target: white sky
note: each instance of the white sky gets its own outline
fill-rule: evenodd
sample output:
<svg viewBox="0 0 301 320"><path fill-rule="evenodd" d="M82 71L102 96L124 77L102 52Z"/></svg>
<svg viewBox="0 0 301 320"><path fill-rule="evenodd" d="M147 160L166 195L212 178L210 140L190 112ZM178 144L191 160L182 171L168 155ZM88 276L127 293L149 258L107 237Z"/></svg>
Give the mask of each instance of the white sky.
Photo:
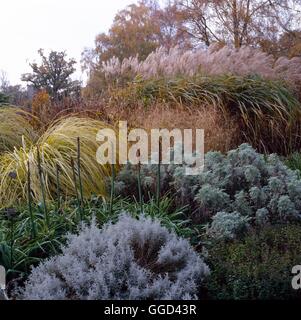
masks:
<svg viewBox="0 0 301 320"><path fill-rule="evenodd" d="M81 54L85 47L92 47L97 34L108 30L113 21L115 14L129 4L138 2L134 0L2 0L0 6L1 10L0 23L0 70L5 71L11 84L22 83L20 79L22 73L30 72L28 62L38 59L37 50L41 48L48 50L66 51L69 57L75 58L78 62L76 78L81 79L80 64Z"/></svg>

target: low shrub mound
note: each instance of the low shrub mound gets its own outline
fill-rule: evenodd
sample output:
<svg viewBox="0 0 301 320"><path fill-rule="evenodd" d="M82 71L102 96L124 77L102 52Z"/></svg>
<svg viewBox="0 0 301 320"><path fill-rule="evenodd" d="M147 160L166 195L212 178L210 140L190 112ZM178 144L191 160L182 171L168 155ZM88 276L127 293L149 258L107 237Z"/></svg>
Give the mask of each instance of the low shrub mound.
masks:
<svg viewBox="0 0 301 320"><path fill-rule="evenodd" d="M292 290L292 268L301 263L301 225L288 225L286 226L270 226L258 231L254 231L241 241L227 242L218 242L213 244L209 250L208 257L206 261L209 265L211 270L211 275L207 282L209 298L214 299L258 299L262 300L267 299L301 299L301 291Z"/></svg>
<svg viewBox="0 0 301 320"><path fill-rule="evenodd" d="M206 154L204 171L197 177L193 177L185 176L184 168L176 168L173 174L175 178L174 183L182 201L196 201L194 216L196 220L205 221L220 212L237 212L242 216L250 218L251 223L259 225L283 223L296 221L300 221L301 217L301 197L300 199L301 182L297 171L290 170L280 159L277 155L273 155L265 156L256 152L251 146L244 144L237 149L230 151L226 155L216 152L210 152Z"/></svg>
<svg viewBox="0 0 301 320"><path fill-rule="evenodd" d="M209 233L213 236L221 237L223 232L229 235L225 237L236 238L235 229L239 233L248 226L264 226L268 224L284 224L301 220L301 182L298 171L291 170L284 164L278 156L274 154L267 156L259 153L248 144L243 144L238 148L230 151L225 155L219 152L208 152L205 157L205 164L204 171L196 176L187 176L185 167L176 165L161 165L160 183L162 192L172 192L177 206L187 206L187 212L194 223L211 223L213 218L214 224ZM138 184L137 179L138 175L137 170L134 166L128 165L121 171L116 180L116 192L123 196L129 196L128 191L135 192ZM156 190L158 165L149 165L141 167L140 173L142 190L145 197L149 193L153 194Z"/></svg>
<svg viewBox="0 0 301 320"><path fill-rule="evenodd" d="M244 217L240 213L236 212L230 213L223 212L219 212L213 217L211 225L208 231L208 235L213 238L220 240L232 240L243 235L248 229L249 223L250 218Z"/></svg>
<svg viewBox="0 0 301 320"><path fill-rule="evenodd" d="M138 220L131 218L128 214L123 214L115 225L107 224L100 231L94 222L89 226L85 226L78 235L70 235L67 244L62 250L62 254L55 257L41 264L33 270L20 297L24 299L44 299L97 300L126 300L131 299L135 300L188 299L196 299L201 282L209 272L208 267L194 251L186 240L179 238L165 228L157 221L142 217Z"/></svg>

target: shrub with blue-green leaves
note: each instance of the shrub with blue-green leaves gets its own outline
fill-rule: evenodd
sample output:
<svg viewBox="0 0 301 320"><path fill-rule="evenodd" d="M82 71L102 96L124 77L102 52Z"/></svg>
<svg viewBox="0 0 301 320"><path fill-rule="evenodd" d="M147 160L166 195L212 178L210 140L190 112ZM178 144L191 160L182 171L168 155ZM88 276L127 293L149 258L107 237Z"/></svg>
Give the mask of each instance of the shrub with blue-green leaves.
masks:
<svg viewBox="0 0 301 320"><path fill-rule="evenodd" d="M301 181L298 176L298 173L290 169L275 155L265 156L256 152L251 146L244 144L237 149L230 151L226 156L218 152L210 152L206 154L204 172L198 176L193 178L193 183L190 185L191 177L186 177L183 168L176 168L175 181L175 185L180 189L190 189L185 193L190 194L190 198L197 204L198 216L201 219L205 217L213 217L220 212L232 213L236 212L245 217L252 218L253 222L258 224L277 223L284 223L301 219Z"/></svg>
<svg viewBox="0 0 301 320"><path fill-rule="evenodd" d="M219 212L213 217L211 225L208 231L208 235L215 239L224 240L232 240L239 236L243 235L248 229L250 218L244 217L240 213L236 212L230 213L223 212Z"/></svg>
<svg viewBox="0 0 301 320"><path fill-rule="evenodd" d="M220 221L221 214L228 217L227 222L227 229L236 230L236 224L240 225L242 217L251 225L256 225L260 226L268 224L285 223L295 221L301 221L301 181L297 172L290 169L274 154L267 156L258 153L249 144L243 144L238 148L229 152L225 155L219 152L210 152L206 154L204 171L196 176L187 176L184 166L175 165L161 166L161 181L162 189L171 189L175 199L176 205L187 205L190 217L197 223L206 223L211 222L212 218L219 214L213 221ZM156 172L159 166L142 166L142 188L146 193L146 183L148 190L156 190ZM127 182L131 180L131 185L137 185L137 174L133 166L127 166L119 177L119 183L127 187ZM234 222L232 227L230 221Z"/></svg>
<svg viewBox="0 0 301 320"><path fill-rule="evenodd" d="M100 230L94 221L90 226L84 226L78 235L69 235L66 247L62 248L62 253L42 263L33 270L26 284L19 297L26 300L63 300L135 300L196 299L202 282L209 273L208 267L192 248L187 241L170 232L157 221L141 216L139 220L133 218L126 214L122 214L116 224L107 224Z"/></svg>

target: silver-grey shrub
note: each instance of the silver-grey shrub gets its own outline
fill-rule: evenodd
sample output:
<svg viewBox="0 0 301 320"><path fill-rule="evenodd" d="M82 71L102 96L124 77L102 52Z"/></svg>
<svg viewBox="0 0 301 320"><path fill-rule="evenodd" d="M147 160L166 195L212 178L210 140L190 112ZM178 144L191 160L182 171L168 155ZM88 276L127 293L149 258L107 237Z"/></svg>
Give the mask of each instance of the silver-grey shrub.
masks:
<svg viewBox="0 0 301 320"><path fill-rule="evenodd" d="M244 217L240 213L236 212L229 213L225 212L219 212L213 217L211 225L208 231L208 235L215 239L222 240L232 240L241 235L248 229L249 223L250 218Z"/></svg>
<svg viewBox="0 0 301 320"><path fill-rule="evenodd" d="M301 183L298 172L290 169L274 154L267 156L259 153L248 144L243 144L239 148L230 151L225 155L219 152L208 152L205 156L205 167L203 172L196 176L188 176L184 166L174 165L162 165L161 172L161 190L171 190L177 205L189 206L189 210L193 212L194 218L201 222L208 222L217 212L237 212L244 216L252 218L252 222L259 224L278 223L285 223L289 221L301 219ZM142 166L141 177L144 191L155 195L157 166ZM125 196L127 190L134 190L137 185L137 173L130 165L124 168L117 179L124 187ZM147 188L145 182L149 181Z"/></svg>
<svg viewBox="0 0 301 320"><path fill-rule="evenodd" d="M244 144L237 149L230 151L226 156L219 153L210 153L206 154L205 168L204 172L198 177L194 187L195 193L195 199L199 206L199 215L206 215L209 211L213 216L220 211L233 212L238 212L243 216L252 218L254 222L261 223L283 223L301 219L301 181L298 176L298 173L287 168L276 155L265 156L256 152L251 146ZM181 185L185 183L185 177L183 176L177 180L177 184Z"/></svg>
<svg viewBox="0 0 301 320"><path fill-rule="evenodd" d="M30 300L58 299L105 300L109 299L116 300L123 300L132 299L136 300L151 299L157 300L166 299L196 299L202 280L209 272L208 267L197 254L186 240L179 238L160 225L158 221L142 216L138 221L127 214L122 214L117 224L108 224L99 230L94 220L90 226L84 225L78 235L69 235L67 245L62 249L62 253L42 263L33 270L24 288L18 298Z"/></svg>
<svg viewBox="0 0 301 320"><path fill-rule="evenodd" d="M243 217L248 218L249 224L261 226L271 224L287 223L301 220L301 181L299 177L299 173L288 168L277 155L273 154L268 156L259 153L248 144L243 144L238 148L225 154L218 152L210 152L205 155L205 167L203 172L195 177L186 175L185 167L173 164L162 166L161 171L161 180L162 190L172 190L173 198L178 206L187 206L190 216L195 223L211 223L214 216L221 212L229 214L236 213ZM142 166L142 181L151 181L147 189L144 182L142 186L145 192L150 192L154 194L156 186L156 174L157 166ZM128 190L127 186L131 185L130 191L134 189L137 184L136 174L133 170L133 166L127 166L122 172L118 179L125 186L124 191Z"/></svg>

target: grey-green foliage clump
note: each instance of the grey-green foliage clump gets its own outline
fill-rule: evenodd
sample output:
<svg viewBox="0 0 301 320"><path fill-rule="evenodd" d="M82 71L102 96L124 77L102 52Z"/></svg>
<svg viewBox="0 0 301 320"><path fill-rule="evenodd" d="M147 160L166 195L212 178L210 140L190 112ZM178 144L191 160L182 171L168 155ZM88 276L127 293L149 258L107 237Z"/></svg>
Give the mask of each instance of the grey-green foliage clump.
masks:
<svg viewBox="0 0 301 320"><path fill-rule="evenodd" d="M249 223L250 218L244 217L240 213L236 212L229 213L223 212L218 212L213 218L210 228L208 229L208 233L212 238L220 240L233 240L237 237L241 235L247 230Z"/></svg>
<svg viewBox="0 0 301 320"><path fill-rule="evenodd" d="M204 278L209 272L208 267L197 254L186 240L179 238L160 225L158 221L143 216L137 220L124 213L115 225L107 224L100 230L94 221L90 226L84 226L78 235L70 235L67 244L63 249L61 254L41 264L33 270L25 287L20 294L20 298L32 300L58 299L103 300L125 300L130 299L137 300L152 299L156 300L167 299L196 299L199 291L199 286Z"/></svg>
<svg viewBox="0 0 301 320"><path fill-rule="evenodd" d="M244 216L251 222L262 225L287 222L301 219L301 182L298 176L298 172L293 171L283 164L279 158L275 155L265 156L256 152L251 146L243 143L238 149L230 151L226 156L218 152L210 152L206 155L204 172L197 177L194 177L194 183L188 187L198 206L198 215L201 219L205 217L213 217L213 221L211 229L233 229L232 237L235 236L236 225L241 223ZM182 167L176 170L176 179L175 183L180 190L186 188L191 178L184 175ZM229 217L231 217L233 225L229 227L230 222ZM216 231L210 233L217 235ZM245 228L247 225L247 221L245 221Z"/></svg>
<svg viewBox="0 0 301 320"><path fill-rule="evenodd" d="M284 223L301 219L301 182L297 171L290 170L276 155L265 156L256 152L249 144L243 144L238 148L229 152L225 155L219 152L210 152L206 154L204 171L196 176L187 176L185 167L173 164L162 166L161 173L162 190L168 190L172 189L177 205L188 205L191 214L195 222L202 223L208 223L218 213L230 214L237 213L241 216L248 218L249 225L254 224L260 225ZM149 182L148 187L155 189L155 183L157 166L143 166L142 185L145 191L145 182ZM132 165L123 170L119 182L132 180L132 185L137 184L136 175ZM122 185L127 186L126 182Z"/></svg>
<svg viewBox="0 0 301 320"><path fill-rule="evenodd" d="M119 173L116 178L115 185L115 190L116 194L123 197L134 196L138 199L138 166L127 164ZM141 183L142 192L145 199L149 198L149 195L153 195L156 194L157 181L158 177L158 165L149 164L147 165L141 165L140 171ZM160 182L162 194L170 189L170 185L172 181L172 176L170 175L170 171L166 165L160 165ZM111 181L109 179L107 182L107 189L110 189L111 185Z"/></svg>

